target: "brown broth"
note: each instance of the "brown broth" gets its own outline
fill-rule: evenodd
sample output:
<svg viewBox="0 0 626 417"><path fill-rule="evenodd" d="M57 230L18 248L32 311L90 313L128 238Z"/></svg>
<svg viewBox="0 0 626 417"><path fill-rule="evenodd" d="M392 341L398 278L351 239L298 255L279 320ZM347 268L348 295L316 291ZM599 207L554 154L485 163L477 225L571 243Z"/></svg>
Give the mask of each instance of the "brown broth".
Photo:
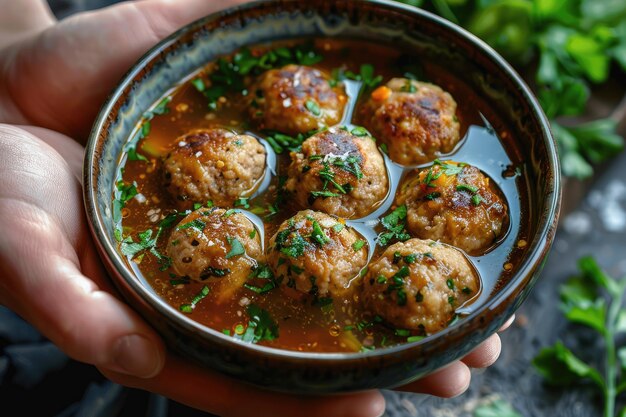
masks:
<svg viewBox="0 0 626 417"><path fill-rule="evenodd" d="M421 64L422 77L449 92L458 103L457 114L461 122L461 134L465 136L449 158L472 164L483 170L498 184L508 203L510 216L508 231L493 248L483 255L469 258L481 276L482 290L473 303L456 311L466 314L481 304L514 273L525 251L523 241L528 239L531 213L528 208L528 182L519 151L515 147L511 131L485 100L473 92L461 77L430 62L412 58ZM286 297L279 288L262 296L242 287L231 300L222 304L215 303L217 292L212 292L200 302L189 316L195 320L218 331L228 330L233 335L237 326L246 326L248 322L245 305L253 303L268 311L279 325L280 335L277 339L262 344L282 349L323 352L355 351L371 345L378 347L406 342L407 338L395 335L394 330L381 324L359 329L358 323L371 322L373 317L359 307L358 293L351 299L335 299L333 305L322 308ZM127 161L124 154L120 160L120 174L126 185L135 181L137 190L146 200L135 198L128 201L122 211L123 236L138 241L138 233L151 228L155 234L159 222L174 209L175 205L162 186L161 161L176 138L194 129L225 126L263 138L262 132L250 131L245 120L244 100L241 94L228 94L223 106L217 111L209 110L205 97L187 81L179 85L171 95L168 114L154 116L150 121L150 134L139 142L136 150L150 161ZM358 74L361 64L372 63L385 82L393 76L403 76L394 64L403 51L388 46L357 41L316 39L315 46L325 59L313 66L329 73L335 68L343 67ZM207 283L195 282L172 285L170 271L161 271L156 256L146 253L128 261L137 274L142 275L157 293L176 309L190 301ZM272 177L269 186L249 201L251 205L264 207L275 201L278 181L289 162L288 152L277 157L277 175ZM381 228L368 229L363 222L382 216L390 211L393 196L367 218L347 222L367 237L374 260L381 250L373 240ZM263 218L265 246L283 220L292 216L298 210L287 206L270 218ZM395 164L386 158L390 179L397 185L410 170ZM163 254L171 229L164 229L156 248ZM204 76L212 71L214 64L210 64L194 77ZM347 90L358 91L358 83L346 80ZM254 47L253 51L262 52L277 45ZM355 97L351 97L350 105L354 109ZM343 124L351 123L344 118Z"/></svg>

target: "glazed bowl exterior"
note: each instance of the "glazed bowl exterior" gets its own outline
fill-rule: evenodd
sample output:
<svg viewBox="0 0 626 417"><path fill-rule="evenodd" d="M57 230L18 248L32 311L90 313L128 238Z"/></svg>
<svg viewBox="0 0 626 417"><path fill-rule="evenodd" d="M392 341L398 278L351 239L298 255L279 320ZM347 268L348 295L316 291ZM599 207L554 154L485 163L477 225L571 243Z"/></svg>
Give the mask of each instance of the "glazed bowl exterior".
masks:
<svg viewBox="0 0 626 417"><path fill-rule="evenodd" d="M462 357L495 332L516 311L536 282L554 237L560 205L559 166L556 147L545 116L529 89L509 65L487 45L461 28L419 9L388 1L337 1L309 0L256 2L205 17L183 28L158 44L136 63L119 84L101 110L89 138L84 167L84 194L88 220L101 257L120 293L162 336L172 351L203 366L266 388L292 392L321 393L392 387L406 384ZM518 139L516 146L527 167L531 191L529 196L531 220L528 250L511 279L499 287L489 300L458 323L421 341L362 353L312 353L281 350L242 342L200 324L170 306L154 292L148 284L132 272L117 247L112 216L112 195L119 159L126 141L146 110L181 81L214 59L248 45L301 37L331 37L377 41L415 48L449 68L463 68L464 80L497 108Z"/></svg>

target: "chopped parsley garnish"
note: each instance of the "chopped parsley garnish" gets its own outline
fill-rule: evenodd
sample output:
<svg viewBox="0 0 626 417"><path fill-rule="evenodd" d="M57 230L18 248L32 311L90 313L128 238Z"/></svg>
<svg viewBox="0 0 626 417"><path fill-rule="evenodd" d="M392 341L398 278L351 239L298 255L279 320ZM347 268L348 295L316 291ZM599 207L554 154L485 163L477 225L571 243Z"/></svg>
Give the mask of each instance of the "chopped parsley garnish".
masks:
<svg viewBox="0 0 626 417"><path fill-rule="evenodd" d="M483 201L482 197L478 194L476 194L472 196L471 201L473 205L477 206Z"/></svg>
<svg viewBox="0 0 626 417"><path fill-rule="evenodd" d="M456 187L457 191L466 191L472 194L475 194L478 190L478 188L474 186L467 184L458 184Z"/></svg>
<svg viewBox="0 0 626 417"><path fill-rule="evenodd" d="M248 280L254 283L248 282L244 284L244 287L258 294L264 294L276 288L276 284L274 276L271 270L268 266L264 264L260 264L254 268L251 274L249 275ZM260 282L261 285L253 285Z"/></svg>
<svg viewBox="0 0 626 417"><path fill-rule="evenodd" d="M355 252L360 250L361 249L362 249L366 242L363 240L358 240L352 244L352 247Z"/></svg>
<svg viewBox="0 0 626 417"><path fill-rule="evenodd" d="M455 288L455 285L453 280L450 277L446 282L448 288L452 290L456 289Z"/></svg>
<svg viewBox="0 0 626 417"><path fill-rule="evenodd" d="M468 287L464 287L462 290L462 291L464 294L468 294L468 295L472 293L472 290Z"/></svg>
<svg viewBox="0 0 626 417"><path fill-rule="evenodd" d="M317 133L322 130L314 130L304 134L300 133L294 137L278 132L268 132L266 138L266 139L270 145L277 154L280 154L286 151L299 151L303 142L309 137Z"/></svg>
<svg viewBox="0 0 626 417"><path fill-rule="evenodd" d="M441 193L439 192L434 192L427 194L424 198L427 200L435 200L435 199L440 197L441 195Z"/></svg>
<svg viewBox="0 0 626 417"><path fill-rule="evenodd" d="M424 336L411 336L407 338L407 342L411 343L412 342L416 342L421 340L424 339Z"/></svg>
<svg viewBox="0 0 626 417"><path fill-rule="evenodd" d="M123 203L122 207L130 200L138 194L137 185L135 181L131 184L126 184L122 181L118 181L116 185L118 192L119 190L119 195L117 199L122 203Z"/></svg>
<svg viewBox="0 0 626 417"><path fill-rule="evenodd" d="M400 87L402 92L415 93L417 90L416 86L414 85L410 79L407 79L407 80L404 86Z"/></svg>
<svg viewBox="0 0 626 417"><path fill-rule="evenodd" d="M228 243L231 247L230 251L226 254L225 258L227 259L246 254L245 249L241 242L236 238L234 237L227 237L227 239Z"/></svg>
<svg viewBox="0 0 626 417"><path fill-rule="evenodd" d="M397 336L403 337L407 337L410 335L410 331L405 329L395 329L394 334Z"/></svg>
<svg viewBox="0 0 626 417"><path fill-rule="evenodd" d="M405 265L400 268L391 278L390 283L385 291L385 294L392 294L394 291L396 294L396 301L399 306L405 306L407 301L407 296L406 291L404 287L404 278L408 277L410 273L409 268Z"/></svg>
<svg viewBox="0 0 626 417"><path fill-rule="evenodd" d="M254 239L256 237L257 231L256 229L252 229L249 233L249 237L252 239Z"/></svg>
<svg viewBox="0 0 626 417"><path fill-rule="evenodd" d="M293 232L293 235L290 242L288 246L284 246L280 249L281 253L293 258L296 258L300 256L304 253L305 248L307 244L303 237L297 232Z"/></svg>
<svg viewBox="0 0 626 417"><path fill-rule="evenodd" d="M257 343L261 341L271 341L275 339L279 336L279 330L278 325L267 311L253 304L247 306L246 311L249 317L249 323L243 334L238 333L238 335L242 341L252 343Z"/></svg>
<svg viewBox="0 0 626 417"><path fill-rule="evenodd" d="M418 255L414 254L411 254L404 257L404 261L409 264L416 262Z"/></svg>
<svg viewBox="0 0 626 417"><path fill-rule="evenodd" d="M334 225L333 224L332 229L337 233L341 232L344 228L345 227L342 223L338 223Z"/></svg>
<svg viewBox="0 0 626 417"><path fill-rule="evenodd" d="M226 218L231 216L233 214L239 212L235 209L227 209L222 215L222 217Z"/></svg>
<svg viewBox="0 0 626 417"><path fill-rule="evenodd" d="M195 219L187 223L180 225L179 225L175 228L178 230L182 230L192 228L202 232L206 226L206 223L199 219Z"/></svg>
<svg viewBox="0 0 626 417"><path fill-rule="evenodd" d="M338 197L341 195L327 190L322 190L324 191L313 191L310 193L312 197L316 198L321 197L325 197L323 198L330 197Z"/></svg>
<svg viewBox="0 0 626 417"><path fill-rule="evenodd" d="M172 259L167 256L161 254L157 249L157 242L162 230L163 229L159 228L154 238L152 238L153 233L153 229L148 229L142 232L138 233L139 242L134 242L132 238L129 236L122 240L120 247L121 252L132 259L136 258L141 252L147 251L158 259L160 266L160 270L165 270L171 266Z"/></svg>
<svg viewBox="0 0 626 417"><path fill-rule="evenodd" d="M250 198L248 198L241 197L236 200L235 199L234 205L242 207L246 209L250 208L249 199Z"/></svg>
<svg viewBox="0 0 626 417"><path fill-rule="evenodd" d="M215 277L223 277L227 275L231 272L229 268L222 269L211 267L210 266L206 268L202 271L201 279L207 278L212 276Z"/></svg>
<svg viewBox="0 0 626 417"><path fill-rule="evenodd" d="M326 234L318 222L314 220L312 223L312 230L311 239L315 242L321 246L325 245L326 243L330 242L330 239Z"/></svg>
<svg viewBox="0 0 626 417"><path fill-rule="evenodd" d="M436 158L433 162L433 166L439 166L443 169L443 173L448 176L453 176L457 175L462 172L463 168L467 165L465 163L453 164L447 164Z"/></svg>
<svg viewBox="0 0 626 417"><path fill-rule="evenodd" d="M186 313L192 313L198 303L208 295L210 291L208 286L204 286L203 287L200 292L193 297L192 301L188 304L182 304L180 307L180 311Z"/></svg>
<svg viewBox="0 0 626 417"><path fill-rule="evenodd" d="M382 82L382 76L378 75L379 76L374 75L374 67L370 64L364 64L360 66L359 74L357 74L351 71L347 71L342 68L337 68L332 71L333 78L330 83L331 87L335 87L340 82L348 79L362 82L364 88L373 88Z"/></svg>
<svg viewBox="0 0 626 417"><path fill-rule="evenodd" d="M398 207L391 213L381 219L381 224L386 231L379 234L377 239L379 244L382 246L386 246L393 240L405 241L410 239L410 235L406 232L405 227L407 213L407 209L405 205L402 205Z"/></svg>
<svg viewBox="0 0 626 417"><path fill-rule="evenodd" d="M350 133L355 136L359 137L370 136L369 132L365 128L360 126L357 126L353 128Z"/></svg>
<svg viewBox="0 0 626 417"><path fill-rule="evenodd" d="M387 279L384 275L380 275L376 278L376 282L379 284L383 284L387 283Z"/></svg>
<svg viewBox="0 0 626 417"><path fill-rule="evenodd" d="M321 111L319 106L318 103L311 99L310 99L306 101L305 105L308 111L309 110L314 116L318 117L321 115Z"/></svg>
<svg viewBox="0 0 626 417"><path fill-rule="evenodd" d="M478 187L467 184L458 184L456 187L457 191L466 192L472 194L471 201L473 205L477 206L481 203L482 199L482 198L478 193Z"/></svg>

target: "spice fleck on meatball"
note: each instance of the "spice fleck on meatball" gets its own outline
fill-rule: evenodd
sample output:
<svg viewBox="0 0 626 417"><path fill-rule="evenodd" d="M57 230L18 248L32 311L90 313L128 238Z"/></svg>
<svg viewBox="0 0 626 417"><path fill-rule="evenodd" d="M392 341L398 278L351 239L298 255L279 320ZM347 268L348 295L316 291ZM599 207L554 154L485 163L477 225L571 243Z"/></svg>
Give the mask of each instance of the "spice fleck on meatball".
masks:
<svg viewBox="0 0 626 417"><path fill-rule="evenodd" d="M407 228L413 236L425 239L439 240L457 247L472 255L479 255L492 246L505 231L508 218L507 206L488 177L483 174L476 168L467 164L450 161L437 161L430 167L416 171L404 182L397 196L396 203L400 205L407 204Z"/></svg>
<svg viewBox="0 0 626 417"><path fill-rule="evenodd" d="M263 145L253 136L237 134L222 128L196 130L178 138L172 145L172 149L163 162L164 170L165 186L179 204L179 208L188 209L195 203L205 203L210 199L216 206L231 206L238 198L250 196L257 187L265 172L266 151Z"/></svg>
<svg viewBox="0 0 626 417"><path fill-rule="evenodd" d="M330 297L338 297L347 296L354 288L352 282L366 265L368 256L368 246L364 239L338 219L323 213L305 209L282 223L275 235L271 238L267 253L268 265L273 269L277 282L287 294L297 297L307 294L311 296L314 302L322 302Z"/></svg>
<svg viewBox="0 0 626 417"><path fill-rule="evenodd" d="M413 239L389 246L380 257L369 265L368 272L363 281L363 302L366 310L381 317L388 323L399 329L414 330L427 336L445 328L454 316L455 310L476 295L480 289L480 281L477 274L463 254L456 249L440 243L417 239Z"/></svg>
<svg viewBox="0 0 626 417"><path fill-rule="evenodd" d="M249 113L260 129L273 130L293 135L304 133L337 124L341 120L347 97L341 86L331 87L329 83L329 77L321 71L310 67L294 65L288 65L282 68L270 70L262 74L254 85L250 88L249 101Z"/></svg>
<svg viewBox="0 0 626 417"><path fill-rule="evenodd" d="M285 188L294 194L296 200L300 207L308 207L345 218L354 218L363 217L375 210L378 205L387 195L389 186L385 164L373 138L363 130L355 130L359 136L353 134L342 128L332 128L308 138L303 144L301 152L291 152L292 161L288 171L288 178Z"/></svg>
<svg viewBox="0 0 626 417"><path fill-rule="evenodd" d="M402 78L393 78L385 85L374 90L360 112L364 125L370 129L376 138L386 144L391 159L399 164L408 165L422 164L431 161L440 155L451 152L460 139L460 126L456 114L457 104L450 94L433 84Z"/></svg>

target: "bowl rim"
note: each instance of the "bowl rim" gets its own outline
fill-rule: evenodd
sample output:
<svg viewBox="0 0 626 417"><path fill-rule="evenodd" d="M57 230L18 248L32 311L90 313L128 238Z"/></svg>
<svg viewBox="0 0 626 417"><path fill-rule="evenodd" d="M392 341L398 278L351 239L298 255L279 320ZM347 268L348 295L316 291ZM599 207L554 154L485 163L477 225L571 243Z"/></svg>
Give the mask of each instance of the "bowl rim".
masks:
<svg viewBox="0 0 626 417"><path fill-rule="evenodd" d="M363 352L302 352L242 342L198 322L178 312L160 297L144 287L124 261L104 232L106 226L97 206L97 192L94 181L94 164L96 160L96 145L109 114L128 86L151 61L158 60L162 50L176 43L183 35L196 31L208 23L233 14L242 14L269 4L295 3L299 0L259 0L239 5L209 14L183 26L157 43L135 62L117 84L102 106L89 134L83 165L83 184L84 202L89 226L97 244L106 253L109 262L115 266L116 271L124 280L148 305L178 324L195 332L210 342L224 342L237 348L277 358L285 358L325 363L392 355L426 345L437 339L462 332L463 326L451 326L421 340ZM541 128L542 140L546 147L547 161L552 171L552 181L545 196L545 207L537 216L537 226L532 239L533 243L517 270L500 290L467 316L468 322L476 319L495 309L508 300L514 292L533 285L532 281L524 279L532 276L534 271L539 271L554 239L554 231L558 222L561 199L560 164L557 145L551 132L548 119L528 85L506 60L489 45L465 29L428 11L392 0L350 0L351 3L380 7L394 11L414 15L430 21L459 38L467 41L500 69L504 79L508 78L519 91ZM528 294L521 294L520 304ZM314 3L329 3L324 0L319 0Z"/></svg>

